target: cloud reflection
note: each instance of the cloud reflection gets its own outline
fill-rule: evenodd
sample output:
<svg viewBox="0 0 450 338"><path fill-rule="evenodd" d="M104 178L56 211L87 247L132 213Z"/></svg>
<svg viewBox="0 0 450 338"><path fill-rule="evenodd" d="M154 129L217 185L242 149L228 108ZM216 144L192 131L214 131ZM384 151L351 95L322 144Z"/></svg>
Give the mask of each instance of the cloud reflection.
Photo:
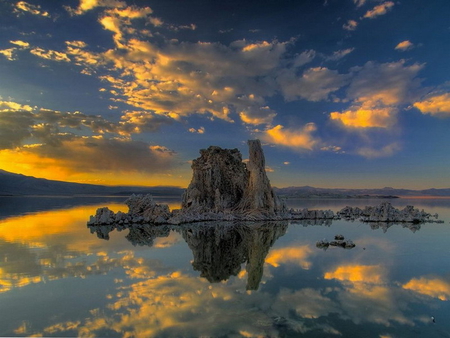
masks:
<svg viewBox="0 0 450 338"><path fill-rule="evenodd" d="M439 277L421 277L419 278L414 278L409 281L402 286L405 289L414 291L420 294L426 295L431 297L436 298L442 301L446 301L450 299L450 280Z"/></svg>

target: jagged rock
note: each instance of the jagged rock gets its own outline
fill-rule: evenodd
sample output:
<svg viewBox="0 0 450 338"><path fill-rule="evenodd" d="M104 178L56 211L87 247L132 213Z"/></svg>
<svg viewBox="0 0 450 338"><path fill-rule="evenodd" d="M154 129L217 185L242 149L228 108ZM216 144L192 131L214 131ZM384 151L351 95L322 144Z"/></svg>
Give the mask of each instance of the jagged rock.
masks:
<svg viewBox="0 0 450 338"><path fill-rule="evenodd" d="M275 215L285 211L285 207L275 194L271 186L265 171L265 157L259 140L248 140L249 152L249 159L248 166L249 176L244 195L239 207L243 212L254 213L259 213L265 215Z"/></svg>
<svg viewBox="0 0 450 338"><path fill-rule="evenodd" d="M355 247L355 244L350 240L344 240L344 236L340 235L336 235L334 240L330 242L327 241L329 240L324 239L317 242L316 243L316 247L325 250L327 250L329 246L340 247L344 248L345 249L350 249Z"/></svg>
<svg viewBox="0 0 450 338"><path fill-rule="evenodd" d="M260 140L249 140L249 161L246 166L242 161L242 157L238 149L223 149L219 147L212 146L205 150L200 151L201 156L192 162L193 176L190 184L182 198L182 210L184 214L196 215L213 212L217 214L222 212L226 213L232 211L234 215L241 215L242 218L255 220L273 218L285 211L284 205L275 194L265 171L265 160Z"/></svg>
<svg viewBox="0 0 450 338"><path fill-rule="evenodd" d="M290 219L312 219L310 220L319 219L334 219L335 215L333 211L329 210L310 210L306 208L301 210L290 209L287 217Z"/></svg>
<svg viewBox="0 0 450 338"><path fill-rule="evenodd" d="M129 209L128 214L133 216L133 222L138 223L144 222L158 224L167 223L167 220L172 216L168 205L164 204L156 204L151 195L133 195L124 202L128 205Z"/></svg>
<svg viewBox="0 0 450 338"><path fill-rule="evenodd" d="M421 223L429 221L431 215L423 210L420 211L412 206L407 206L401 210L394 208L389 202L384 202L377 206L367 206L363 209L357 208L353 208L348 206L339 211L337 214L344 219L349 220L359 219L364 222L374 222L397 223L403 222L416 223Z"/></svg>
<svg viewBox="0 0 450 338"><path fill-rule="evenodd" d="M249 174L238 149L223 149L216 146L212 146L207 149L202 149L200 152L201 156L192 162L193 176L191 182L184 194L182 198L182 211L191 213L218 212L228 209L235 209L241 201L248 183Z"/></svg>
<svg viewBox="0 0 450 338"><path fill-rule="evenodd" d="M330 244L328 241L329 240L324 239L322 240L321 240L317 242L316 243L316 247L319 248L324 249L324 250L328 249L328 248Z"/></svg>
<svg viewBox="0 0 450 338"><path fill-rule="evenodd" d="M116 221L114 212L109 209L110 208L105 207L97 209L95 216L91 216L89 221L88 224L105 225L114 224Z"/></svg>

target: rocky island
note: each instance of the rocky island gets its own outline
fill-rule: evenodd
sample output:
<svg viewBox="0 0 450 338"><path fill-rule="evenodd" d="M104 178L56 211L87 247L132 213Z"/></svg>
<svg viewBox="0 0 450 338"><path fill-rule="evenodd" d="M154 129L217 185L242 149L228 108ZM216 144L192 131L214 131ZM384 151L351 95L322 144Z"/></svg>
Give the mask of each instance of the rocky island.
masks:
<svg viewBox="0 0 450 338"><path fill-rule="evenodd" d="M288 209L283 201L278 198L271 186L265 170L265 159L260 140L248 140L249 158L247 163L243 162L241 152L237 149L225 149L215 146L200 150L200 157L194 160L192 164L193 174L191 182L182 197L181 209L170 210L167 204L157 204L150 195L133 195L125 202L130 210L126 213L120 211L115 213L106 207L98 209L95 215L90 218L88 225L115 225L150 224L159 225L168 224L175 225L206 221L268 221L291 220L326 220L341 219L350 220L359 219L364 222L401 222L422 223L430 220L431 215L408 206L402 210L395 209L388 203L383 203L377 207L367 207L363 209L347 207L336 213L329 210Z"/></svg>

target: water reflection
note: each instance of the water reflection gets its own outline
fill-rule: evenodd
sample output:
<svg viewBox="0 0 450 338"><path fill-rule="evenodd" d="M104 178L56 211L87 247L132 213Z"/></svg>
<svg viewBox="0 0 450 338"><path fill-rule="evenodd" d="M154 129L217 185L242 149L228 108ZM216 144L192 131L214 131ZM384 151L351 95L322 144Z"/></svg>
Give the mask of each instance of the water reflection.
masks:
<svg viewBox="0 0 450 338"><path fill-rule="evenodd" d="M238 224L223 222L217 223L199 223L181 226L131 225L126 239L136 246L153 246L155 238L168 237L172 230L180 233L192 252L194 258L192 264L195 271L200 271L200 276L207 279L211 283L216 283L227 280L232 276L237 276L241 271L241 265L245 263L248 277L246 290L257 290L263 274L263 267L269 250L278 238L284 235L288 226L288 221L281 222ZM96 233L98 238L109 240L109 233L114 230L122 231L127 227L123 225L105 225L103 226L89 226L91 233Z"/></svg>
<svg viewBox="0 0 450 338"><path fill-rule="evenodd" d="M331 224L293 223L239 224L195 224L188 227L134 226L129 228L105 227L91 228L92 234L86 229L86 219L97 207L81 207L43 212L24 216L6 218L0 224L0 336L69 336L92 337L102 336L125 337L299 337L450 337L450 324L446 319L450 314L450 257L448 250L449 224L423 224L419 232L407 231L400 226L335 221ZM331 238L339 232L358 243L353 250L330 249L326 252L315 249L315 242L322 238ZM390 231L371 231L371 226L377 229Z"/></svg>

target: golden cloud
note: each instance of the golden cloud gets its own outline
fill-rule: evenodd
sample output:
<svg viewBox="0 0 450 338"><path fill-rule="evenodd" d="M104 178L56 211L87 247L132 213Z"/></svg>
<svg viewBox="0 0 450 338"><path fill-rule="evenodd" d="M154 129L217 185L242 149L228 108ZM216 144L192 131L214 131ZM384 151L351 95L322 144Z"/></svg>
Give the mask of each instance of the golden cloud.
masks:
<svg viewBox="0 0 450 338"><path fill-rule="evenodd" d="M330 272L326 272L324 276L325 279L335 279L346 282L361 282L373 284L382 284L385 280L385 272L384 268L380 265L343 265L345 266L340 266L334 271Z"/></svg>
<svg viewBox="0 0 450 338"><path fill-rule="evenodd" d="M78 8L74 9L69 7L66 7L69 13L79 15L84 13L97 7L101 7L122 8L126 6L126 2L122 1L114 0L80 0L80 4L79 4Z"/></svg>
<svg viewBox="0 0 450 338"><path fill-rule="evenodd" d="M361 106L352 107L351 109L341 113L335 112L330 113L331 120L338 121L344 126L350 128L391 128L396 122L396 109L390 107L374 108L369 104L366 103Z"/></svg>
<svg viewBox="0 0 450 338"><path fill-rule="evenodd" d="M53 50L46 50L42 48L38 47L37 47L30 49L30 53L41 58L60 62L62 61L66 62L70 62L71 61L67 54L66 53Z"/></svg>
<svg viewBox="0 0 450 338"><path fill-rule="evenodd" d="M436 115L437 116L441 115L442 116L446 116L450 114L450 93L443 93L445 94L435 95L430 97L422 101L414 102L413 106L419 110L424 114Z"/></svg>
<svg viewBox="0 0 450 338"><path fill-rule="evenodd" d="M354 20L348 20L346 24L343 25L343 27L345 30L352 31L356 30L357 26L358 26L358 22Z"/></svg>
<svg viewBox="0 0 450 338"><path fill-rule="evenodd" d="M7 60L11 61L15 60L14 53L15 55L16 48L8 48L10 49L6 49L0 50L0 54L4 56Z"/></svg>
<svg viewBox="0 0 450 338"><path fill-rule="evenodd" d="M425 295L445 301L450 300L450 281L442 278L434 277L421 277L419 278L414 278L402 286L405 289L414 291L421 294Z"/></svg>
<svg viewBox="0 0 450 338"><path fill-rule="evenodd" d="M26 48L27 47L29 47L29 43L27 42L25 42L20 40L16 40L14 41L10 41L10 43L11 43L18 46Z"/></svg>
<svg viewBox="0 0 450 338"><path fill-rule="evenodd" d="M366 12L363 18L367 18L372 19L378 16L386 14L394 5L394 2L390 1L387 1L383 3L374 7L374 8Z"/></svg>
<svg viewBox="0 0 450 338"><path fill-rule="evenodd" d="M330 113L330 119L339 123L343 126L350 129L360 129L375 128L392 129L397 123L397 115L399 106L409 103L414 97L416 92L420 85L420 80L416 78L417 74L424 66L420 64L406 65L404 59L397 62L379 64L372 62L367 62L364 66L357 70L357 73L351 81L348 91L348 97L353 100L349 109L342 112L334 112Z"/></svg>
<svg viewBox="0 0 450 338"><path fill-rule="evenodd" d="M284 129L283 125L278 125L266 131L264 137L266 141L278 145L280 145L296 149L303 149L312 150L319 141L313 137L312 133L317 130L317 128L314 123L309 123L299 130L295 129Z"/></svg>
<svg viewBox="0 0 450 338"><path fill-rule="evenodd" d="M15 12L18 13L26 12L35 15L37 15L45 17L50 17L49 13L45 11L42 11L40 6L31 4L24 1L19 1L20 2L17 2L15 8L16 6Z"/></svg>
<svg viewBox="0 0 450 338"><path fill-rule="evenodd" d="M396 50L405 51L409 50L413 48L414 48L414 44L409 41L408 39L397 44L397 46L395 48Z"/></svg>
<svg viewBox="0 0 450 338"><path fill-rule="evenodd" d="M272 249L269 253L265 260L266 263L275 267L278 267L283 264L290 263L298 264L300 266L304 269L309 269L312 264L308 259L314 251L307 245L298 247L290 247L278 249Z"/></svg>

